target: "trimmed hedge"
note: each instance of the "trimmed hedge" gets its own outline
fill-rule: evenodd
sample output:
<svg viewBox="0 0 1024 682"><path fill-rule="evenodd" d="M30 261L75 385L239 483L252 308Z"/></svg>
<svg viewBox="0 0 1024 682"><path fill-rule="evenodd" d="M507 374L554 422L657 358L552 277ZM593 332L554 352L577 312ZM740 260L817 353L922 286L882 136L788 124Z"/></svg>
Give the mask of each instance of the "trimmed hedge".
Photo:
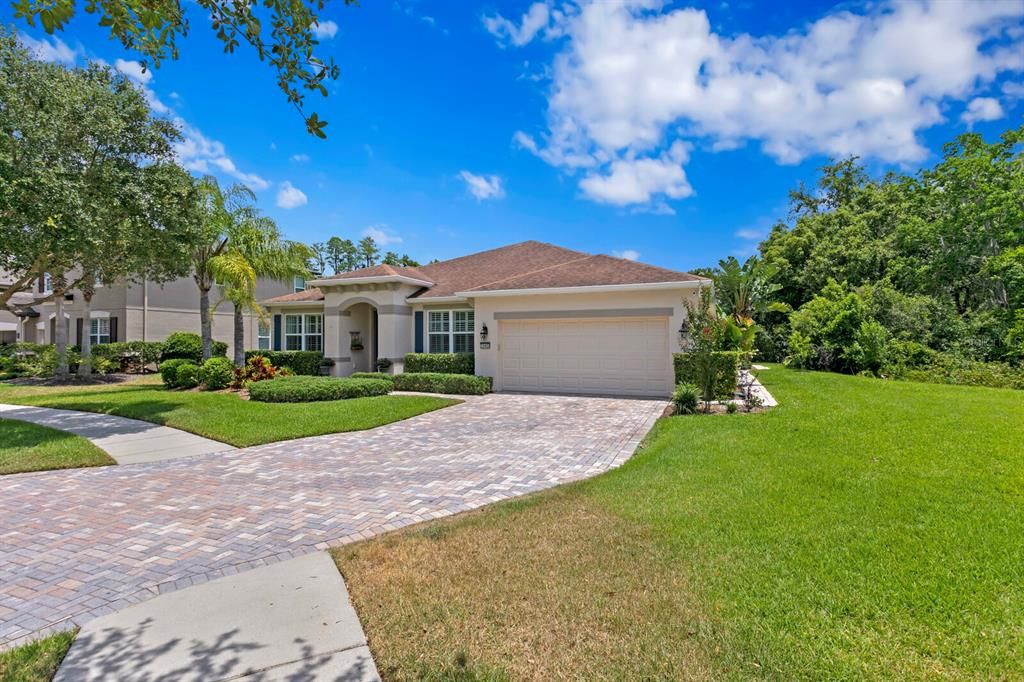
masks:
<svg viewBox="0 0 1024 682"><path fill-rule="evenodd" d="M230 359L223 357L215 357L207 360L200 366L198 377L206 390L219 390L227 388L234 381L234 366Z"/></svg>
<svg viewBox="0 0 1024 682"><path fill-rule="evenodd" d="M199 334L188 332L173 332L163 343L163 347L160 356L161 360L182 358L191 360L197 364L202 361L202 342ZM216 357L227 357L227 344L221 341L213 340L212 355Z"/></svg>
<svg viewBox="0 0 1024 682"><path fill-rule="evenodd" d="M290 376L277 378L252 384L249 390L250 399L263 402L305 402L338 400L372 396L386 395L393 389L392 382L376 379L360 379L311 376L306 376Z"/></svg>
<svg viewBox="0 0 1024 682"><path fill-rule="evenodd" d="M386 380L394 384L394 378L398 375L380 372L355 372L349 376L349 378L360 379L365 379Z"/></svg>
<svg viewBox="0 0 1024 682"><path fill-rule="evenodd" d="M462 395L482 395L491 392L491 377L460 374L427 373L423 372L392 375L394 379L394 386L396 390L425 392Z"/></svg>
<svg viewBox="0 0 1024 682"><path fill-rule="evenodd" d="M409 373L430 373L474 375L475 371L474 353L407 353L404 360L404 372Z"/></svg>
<svg viewBox="0 0 1024 682"><path fill-rule="evenodd" d="M712 398L720 400L730 399L736 394L740 356L747 354L741 351L716 351L710 353L709 360L714 377L712 384ZM698 369L694 360L699 360L698 354L692 353L674 353L673 358L676 384L692 384L700 386L702 382L698 379Z"/></svg>
<svg viewBox="0 0 1024 682"><path fill-rule="evenodd" d="M429 373L424 372L400 374L368 373L352 373L352 378L390 381L396 390L424 392L459 395L482 395L490 392L492 387L492 379L489 377L459 374Z"/></svg>
<svg viewBox="0 0 1024 682"><path fill-rule="evenodd" d="M286 367L296 375L305 375L314 376L319 375L321 365L324 359L324 353L316 351L283 351L261 350L250 350L245 352L246 363L253 356L260 355L268 359L275 368Z"/></svg>

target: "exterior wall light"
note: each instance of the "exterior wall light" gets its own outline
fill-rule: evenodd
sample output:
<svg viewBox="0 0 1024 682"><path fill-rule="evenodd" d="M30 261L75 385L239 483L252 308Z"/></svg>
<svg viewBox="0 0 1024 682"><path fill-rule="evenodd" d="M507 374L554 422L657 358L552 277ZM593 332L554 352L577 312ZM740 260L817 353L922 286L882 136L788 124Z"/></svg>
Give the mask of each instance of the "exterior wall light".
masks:
<svg viewBox="0 0 1024 682"><path fill-rule="evenodd" d="M485 341L488 337L488 328L486 324L483 324L480 333L480 339Z"/></svg>

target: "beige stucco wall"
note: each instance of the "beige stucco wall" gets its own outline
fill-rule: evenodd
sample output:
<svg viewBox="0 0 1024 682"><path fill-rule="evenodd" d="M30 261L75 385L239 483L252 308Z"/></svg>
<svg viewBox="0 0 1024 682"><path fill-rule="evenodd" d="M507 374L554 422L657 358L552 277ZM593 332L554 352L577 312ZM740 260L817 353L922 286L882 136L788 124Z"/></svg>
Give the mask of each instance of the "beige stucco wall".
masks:
<svg viewBox="0 0 1024 682"><path fill-rule="evenodd" d="M191 277L186 277L164 283L140 282L98 288L94 294L91 307L94 317L116 317L118 321L118 340L162 341L175 331L200 332L199 292ZM229 357L233 352L233 309L230 303L224 302L213 313L213 335L215 339L227 343ZM83 304L80 292L74 291L74 300L65 302L65 312L70 322L69 342L78 344L76 319L83 317ZM36 331L38 342L52 342L49 322L55 310L54 304L50 302L36 307L42 316L29 324L34 327L43 322L43 328ZM262 279L257 284L257 301L292 292L291 284ZM245 316L245 350L256 348L258 341L258 316L248 311ZM219 289L215 287L211 292L211 306L222 298Z"/></svg>
<svg viewBox="0 0 1024 682"><path fill-rule="evenodd" d="M376 358L386 358L393 362L391 372L402 372L404 355L412 350L413 325L412 308L405 299L417 290L416 286L394 283L379 283L342 286L323 288L325 299L323 303L325 339L325 355L336 361L332 373L343 377L357 371L373 371ZM350 349L350 334L353 330L359 332L365 348L361 351ZM292 312L290 308L281 312ZM374 349L374 338L378 344ZM373 310L378 313L374 319Z"/></svg>
<svg viewBox="0 0 1024 682"><path fill-rule="evenodd" d="M501 389L498 373L498 355L501 345L501 322L494 315L503 312L542 312L548 315L558 312L572 313L578 311L609 311L612 315L615 311L659 309L671 309L669 321L670 347L674 352L678 350L679 341L677 332L686 316L684 300L688 300L692 306L696 306L698 299L697 291L694 287L662 290L639 290L628 292L582 293L564 294L530 294L518 296L483 297L475 299L476 369L477 374L496 378L495 390ZM480 348L480 331L483 325L488 326L490 349Z"/></svg>

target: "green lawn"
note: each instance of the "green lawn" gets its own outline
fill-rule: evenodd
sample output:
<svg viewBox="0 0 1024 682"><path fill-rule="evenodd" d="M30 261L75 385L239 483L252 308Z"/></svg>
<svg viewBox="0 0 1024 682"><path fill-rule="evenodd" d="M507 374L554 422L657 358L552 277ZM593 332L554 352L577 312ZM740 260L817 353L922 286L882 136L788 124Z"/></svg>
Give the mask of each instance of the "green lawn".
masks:
<svg viewBox="0 0 1024 682"><path fill-rule="evenodd" d="M1024 672L1024 393L1006 390L932 385L776 369L762 372L762 380L783 404L767 413L667 418L659 422L639 453L622 468L592 480L334 551L385 678L541 679L568 676L577 679L753 678L790 679L1020 679Z"/></svg>
<svg viewBox="0 0 1024 682"><path fill-rule="evenodd" d="M0 652L0 682L50 682L72 643L78 630L68 630L30 643L11 650Z"/></svg>
<svg viewBox="0 0 1024 682"><path fill-rule="evenodd" d="M422 396L385 396L310 403L264 403L243 400L231 392L168 391L151 376L141 380L123 384L76 387L31 387L0 384L0 403L13 403L114 414L166 425L241 447L301 437L366 429L397 421L454 404L460 401Z"/></svg>
<svg viewBox="0 0 1024 682"><path fill-rule="evenodd" d="M116 462L104 452L82 437L46 427L11 419L0 419L0 475L45 470L110 465Z"/></svg>

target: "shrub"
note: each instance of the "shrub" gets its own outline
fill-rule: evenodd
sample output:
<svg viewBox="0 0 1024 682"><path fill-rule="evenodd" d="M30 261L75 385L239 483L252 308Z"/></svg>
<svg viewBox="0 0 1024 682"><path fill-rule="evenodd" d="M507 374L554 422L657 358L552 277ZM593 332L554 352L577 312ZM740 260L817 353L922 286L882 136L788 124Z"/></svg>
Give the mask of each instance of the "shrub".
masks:
<svg viewBox="0 0 1024 682"><path fill-rule="evenodd" d="M178 368L185 364L195 364L191 360L183 358L172 358L161 363L158 370L161 376L163 383L169 388L173 388L177 387L177 376Z"/></svg>
<svg viewBox="0 0 1024 682"><path fill-rule="evenodd" d="M740 352L732 351L718 351L714 352L694 352L673 354L676 384L694 384L702 391L701 398L706 401L731 398L736 393Z"/></svg>
<svg viewBox="0 0 1024 682"><path fill-rule="evenodd" d="M239 388L250 384L268 380L278 377L292 374L287 368L275 368L270 360L262 355L253 355L248 358L245 367L234 369L234 385Z"/></svg>
<svg viewBox="0 0 1024 682"><path fill-rule="evenodd" d="M303 402L336 400L385 395L392 390L392 383L384 380L302 376L287 376L253 384L250 388L250 399L263 402Z"/></svg>
<svg viewBox="0 0 1024 682"><path fill-rule="evenodd" d="M244 353L247 364L252 357L261 356L265 358L276 368L288 368L294 375L307 375L314 376L319 375L321 365L325 362L323 352L315 351L265 351L251 350Z"/></svg>
<svg viewBox="0 0 1024 682"><path fill-rule="evenodd" d="M350 375L350 378L366 379L387 380L393 384L395 380L395 377L400 375L398 375L380 372L357 372Z"/></svg>
<svg viewBox="0 0 1024 682"><path fill-rule="evenodd" d="M92 345L91 350L94 361L93 370L98 371L94 359L103 358L109 361L114 371L124 369L130 371L138 371L147 365L157 363L161 357L164 344L160 342L128 341Z"/></svg>
<svg viewBox="0 0 1024 682"><path fill-rule="evenodd" d="M733 401L726 402L726 412L729 414L734 414L738 411L738 407L737 403Z"/></svg>
<svg viewBox="0 0 1024 682"><path fill-rule="evenodd" d="M175 388L187 389L196 387L199 383L199 366L194 363L186 361L186 362L178 366L175 376Z"/></svg>
<svg viewBox="0 0 1024 682"><path fill-rule="evenodd" d="M676 408L677 414L692 414L696 413L700 399L700 390L695 384L689 383L681 383L676 386L672 397L672 401Z"/></svg>
<svg viewBox="0 0 1024 682"><path fill-rule="evenodd" d="M26 371L19 361L12 357L0 355L0 380L15 378L25 375Z"/></svg>
<svg viewBox="0 0 1024 682"><path fill-rule="evenodd" d="M203 363L199 370L198 376L199 380L204 386L206 390L220 390L228 387L234 381L234 366L232 362L226 358L220 357L215 357L209 359Z"/></svg>
<svg viewBox="0 0 1024 682"><path fill-rule="evenodd" d="M387 370L391 368L393 364L391 360L387 358L379 358L375 364L375 368L378 373L387 373Z"/></svg>
<svg viewBox="0 0 1024 682"><path fill-rule="evenodd" d="M44 344L25 342L18 342L11 344L0 344L0 357L13 357L19 354L26 354L24 353L36 354L40 353L50 346Z"/></svg>
<svg viewBox="0 0 1024 682"><path fill-rule="evenodd" d="M202 342L199 334L188 332L174 332L164 341L160 356L161 360L182 358L191 360L196 363L200 363L202 356ZM212 355L216 357L224 357L227 353L227 343L213 340Z"/></svg>
<svg viewBox="0 0 1024 682"><path fill-rule="evenodd" d="M392 375L396 390L425 392L462 395L481 395L491 392L491 377L458 374L428 373L422 372Z"/></svg>
<svg viewBox="0 0 1024 682"><path fill-rule="evenodd" d="M24 357L19 363L25 373L37 377L52 377L57 365L57 353L54 345L43 345L40 350L33 355ZM74 371L81 359L75 348L68 346L66 353L69 371Z"/></svg>
<svg viewBox="0 0 1024 682"><path fill-rule="evenodd" d="M1007 363L975 361L947 354L937 354L931 364L920 367L894 368L893 377L901 379L930 383L981 386L1024 390L1024 367L1016 367Z"/></svg>
<svg viewBox="0 0 1024 682"><path fill-rule="evenodd" d="M475 362L473 353L407 353L405 357L405 363L404 372L409 373L439 373L450 374L473 375L475 371Z"/></svg>

